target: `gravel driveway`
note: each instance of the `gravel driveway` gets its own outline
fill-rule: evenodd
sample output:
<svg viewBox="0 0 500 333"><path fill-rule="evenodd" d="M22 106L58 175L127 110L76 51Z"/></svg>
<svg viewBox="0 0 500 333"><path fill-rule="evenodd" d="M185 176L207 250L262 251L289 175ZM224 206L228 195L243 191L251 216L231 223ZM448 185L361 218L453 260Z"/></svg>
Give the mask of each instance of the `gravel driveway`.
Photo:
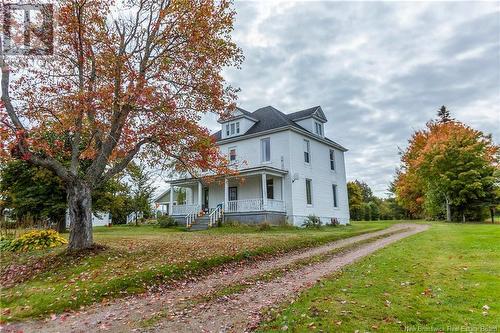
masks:
<svg viewBox="0 0 500 333"><path fill-rule="evenodd" d="M291 299L299 292L311 286L321 278L328 275L357 260L401 239L426 230L429 226L413 224L397 224L387 229L333 242L322 246L289 253L266 260L234 265L195 280L180 282L157 292L152 292L116 300L108 304L100 304L89 307L83 311L53 316L43 321L33 321L14 324L2 328L8 332L142 332L242 332L251 330L259 322L261 311L270 306L276 305ZM331 253L336 250L341 252L332 255L325 260L286 271L281 275L268 281L256 281L238 293L220 297L210 297L223 288L240 284L244 281L277 269L289 267L295 263L317 256Z"/></svg>

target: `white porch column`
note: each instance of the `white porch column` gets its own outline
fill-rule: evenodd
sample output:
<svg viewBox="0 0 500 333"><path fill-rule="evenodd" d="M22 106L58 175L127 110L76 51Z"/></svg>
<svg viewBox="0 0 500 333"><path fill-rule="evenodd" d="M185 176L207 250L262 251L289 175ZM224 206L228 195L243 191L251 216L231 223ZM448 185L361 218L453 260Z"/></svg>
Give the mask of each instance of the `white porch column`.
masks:
<svg viewBox="0 0 500 333"><path fill-rule="evenodd" d="M175 186L171 185L170 190L170 200L168 212L168 215L173 215L173 203L174 199L173 201L174 193L174 187Z"/></svg>
<svg viewBox="0 0 500 333"><path fill-rule="evenodd" d="M229 194L228 185L228 180L229 179L225 178L224 183L224 210L227 211L228 209Z"/></svg>
<svg viewBox="0 0 500 333"><path fill-rule="evenodd" d="M203 187L202 189L202 184L199 180L198 185L198 204L200 207L201 209L202 205L202 193Z"/></svg>
<svg viewBox="0 0 500 333"><path fill-rule="evenodd" d="M267 177L266 173L262 173L262 193L263 205L263 209L266 210L267 206Z"/></svg>

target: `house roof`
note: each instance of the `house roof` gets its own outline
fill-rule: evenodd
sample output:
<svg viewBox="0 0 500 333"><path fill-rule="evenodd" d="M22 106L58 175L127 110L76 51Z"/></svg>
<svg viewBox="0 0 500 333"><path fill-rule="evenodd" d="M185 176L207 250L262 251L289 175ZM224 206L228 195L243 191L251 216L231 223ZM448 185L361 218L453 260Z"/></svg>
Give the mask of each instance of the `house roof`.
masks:
<svg viewBox="0 0 500 333"><path fill-rule="evenodd" d="M246 110L239 107L237 107L234 109L242 114L240 115L233 115L228 117L227 113L226 115L219 118L218 121L219 123L223 123L237 119L242 118L246 118L255 122L259 121L253 117L252 113Z"/></svg>
<svg viewBox="0 0 500 333"><path fill-rule="evenodd" d="M298 120L308 118L314 116L323 120L326 122L326 118L320 106L317 106L289 114L285 114L282 112L271 106L267 106L258 109L251 113L245 110L237 108L241 111L242 110L248 113L247 115L257 120L254 125L241 135L235 138L241 139L254 134L284 127L290 127L310 133L310 132L295 122ZM324 140L331 144L337 146L339 149L348 150L343 147L332 140L325 137ZM216 141L221 141L222 137L222 133L220 130L213 134Z"/></svg>
<svg viewBox="0 0 500 333"><path fill-rule="evenodd" d="M308 118L315 116L319 118L325 122L327 121L326 117L320 106L316 106L311 108L310 108L292 113L287 115L288 118L295 121Z"/></svg>

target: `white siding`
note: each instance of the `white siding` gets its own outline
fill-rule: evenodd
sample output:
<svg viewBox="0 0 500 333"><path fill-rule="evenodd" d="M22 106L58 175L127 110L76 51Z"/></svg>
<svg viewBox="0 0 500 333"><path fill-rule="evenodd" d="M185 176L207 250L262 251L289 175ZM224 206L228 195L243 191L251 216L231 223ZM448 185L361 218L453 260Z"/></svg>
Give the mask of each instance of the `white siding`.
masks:
<svg viewBox="0 0 500 333"><path fill-rule="evenodd" d="M286 169L286 167L289 163L288 134L288 130L267 135L261 136L221 145L220 147L222 154L228 154L228 147L236 147L237 151L237 159L240 163L247 162L241 165L241 169L262 166L269 166L280 169ZM271 157L270 162L261 163L261 139L265 138L270 137ZM281 161L283 156L283 166Z"/></svg>
<svg viewBox="0 0 500 333"><path fill-rule="evenodd" d="M297 121L296 123L305 129L311 132L312 133L314 133L314 119L312 118L308 118Z"/></svg>
<svg viewBox="0 0 500 333"><path fill-rule="evenodd" d="M324 144L313 139L310 139L310 164L304 163L303 142L305 136L294 132L290 132L291 160L289 172L292 176L297 173L300 179L294 181L292 185L292 194L291 201L293 208L291 215L294 224L300 225L307 216L313 214L320 217L324 223L329 223L332 217L336 217L343 225L349 221L349 217L345 169L343 152L335 149L336 167L335 171L330 170L330 163L329 152L332 148ZM307 205L306 200L306 190L305 179L312 179L312 205ZM336 184L338 191L338 207L334 209L332 184ZM295 149L292 147L301 147L301 149Z"/></svg>
<svg viewBox="0 0 500 333"><path fill-rule="evenodd" d="M228 154L229 147L235 147L237 151L237 161L240 169L246 169L261 166L267 166L288 171L284 177L274 177L274 199L285 201L287 217L290 223L300 225L307 216L313 214L320 217L324 223L330 223L331 218L336 217L342 224L349 223L349 215L344 154L341 150L335 149L313 137L309 137L291 130L286 130L220 145L221 153ZM230 180L229 186L238 186L238 200L262 198L262 181L260 175L248 176L244 181ZM215 182L209 185L209 206L213 208L224 201L224 184ZM261 142L262 138L270 138L270 162L261 162ZM306 198L305 179L312 179L312 205L307 205ZM310 142L310 163L304 163L304 138ZM302 126L312 132L314 131L314 120L310 118L297 122ZM188 191L188 202L197 203L197 185ZM330 169L330 149L334 149L335 159L335 170ZM245 133L244 121L253 126L253 122L246 119L240 119L240 133ZM337 185L337 199L338 207L334 207L333 191L332 184ZM223 139L225 135L225 124L223 124Z"/></svg>

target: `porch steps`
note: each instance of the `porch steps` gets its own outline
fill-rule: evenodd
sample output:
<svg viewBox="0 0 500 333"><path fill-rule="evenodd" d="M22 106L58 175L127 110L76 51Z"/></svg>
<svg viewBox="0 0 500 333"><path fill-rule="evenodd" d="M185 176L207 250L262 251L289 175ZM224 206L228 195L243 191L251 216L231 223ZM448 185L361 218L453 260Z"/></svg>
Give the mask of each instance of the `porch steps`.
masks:
<svg viewBox="0 0 500 333"><path fill-rule="evenodd" d="M208 216L204 216L202 217L197 217L191 226L190 230L192 231L207 230L210 219L210 217Z"/></svg>

